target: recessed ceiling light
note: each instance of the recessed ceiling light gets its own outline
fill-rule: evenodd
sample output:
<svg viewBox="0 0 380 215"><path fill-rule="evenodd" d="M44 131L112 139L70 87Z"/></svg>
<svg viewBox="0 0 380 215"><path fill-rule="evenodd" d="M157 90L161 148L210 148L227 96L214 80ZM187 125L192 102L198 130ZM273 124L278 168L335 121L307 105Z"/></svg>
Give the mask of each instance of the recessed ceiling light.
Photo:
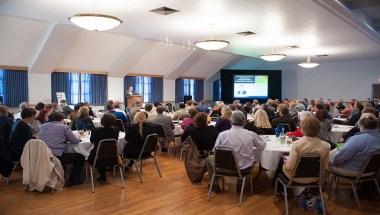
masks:
<svg viewBox="0 0 380 215"><path fill-rule="evenodd" d="M162 15L168 15L179 12L179 10L172 9L172 8L165 7L162 7L158 8L150 10L150 12L156 13Z"/></svg>
<svg viewBox="0 0 380 215"><path fill-rule="evenodd" d="M254 35L257 33L250 31L245 31L241 32L235 33L242 36L247 36Z"/></svg>

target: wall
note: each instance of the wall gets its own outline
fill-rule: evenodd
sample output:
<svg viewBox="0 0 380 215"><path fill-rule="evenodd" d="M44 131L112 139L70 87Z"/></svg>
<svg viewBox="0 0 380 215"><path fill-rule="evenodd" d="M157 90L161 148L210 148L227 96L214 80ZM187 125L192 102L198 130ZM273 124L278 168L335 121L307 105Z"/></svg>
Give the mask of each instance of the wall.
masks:
<svg viewBox="0 0 380 215"><path fill-rule="evenodd" d="M108 76L107 80L108 88L108 99L111 100L122 102L124 102L124 84L123 77L112 77Z"/></svg>
<svg viewBox="0 0 380 215"><path fill-rule="evenodd" d="M378 83L380 78L380 59L366 60L341 61L337 62L323 62L318 67L311 69L305 69L300 67L295 63L270 62L266 62L259 59L249 58L243 58L243 59L229 66L225 67L225 69L251 69L264 70L277 69L282 70L282 98L317 98L321 97L327 99L329 98L334 100L339 98L347 101L353 98L361 100L365 100L369 97L371 97L371 87L372 83Z"/></svg>
<svg viewBox="0 0 380 215"><path fill-rule="evenodd" d="M37 104L38 102L51 103L51 74L49 73L28 73L29 103L32 104Z"/></svg>
<svg viewBox="0 0 380 215"><path fill-rule="evenodd" d="M340 98L347 101L353 98L360 100L365 100L369 97L371 97L371 87L372 83L379 82L380 74L380 59L376 59L372 60L364 60L321 63L321 65L313 69L309 70L299 68L297 74L298 94L296 95L300 98L304 97L315 98L319 98L317 97L336 99Z"/></svg>
<svg viewBox="0 0 380 215"><path fill-rule="evenodd" d="M165 79L163 81L163 100L166 101L175 101L175 80Z"/></svg>

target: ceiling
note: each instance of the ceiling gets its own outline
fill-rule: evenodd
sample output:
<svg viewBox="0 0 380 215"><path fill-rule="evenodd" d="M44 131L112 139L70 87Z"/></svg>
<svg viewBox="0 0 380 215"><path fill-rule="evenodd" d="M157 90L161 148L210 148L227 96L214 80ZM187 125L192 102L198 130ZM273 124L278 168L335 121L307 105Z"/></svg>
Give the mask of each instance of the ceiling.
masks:
<svg viewBox="0 0 380 215"><path fill-rule="evenodd" d="M320 62L359 59L380 58L380 39L364 26L352 21L351 17L341 11L341 5L331 0L175 0L32 0L0 0L0 65L28 66L31 72L50 72L56 70L72 70L105 72L111 75L120 76L127 74L157 74L173 79L179 76L208 78L226 65L244 56L253 57L268 53L274 47L275 51L287 54L286 63L298 63L305 60L307 55L328 54L328 57L313 59ZM82 30L74 26L68 21L68 17L78 13L88 13L91 12L102 13L120 17L123 21L122 25L108 32L93 32ZM207 52L199 49L188 49L187 46L192 45L194 41L208 39L211 28L216 38L230 41L231 45L220 51ZM164 16L148 11L163 6L169 7L180 11L170 15ZM253 31L256 35L246 36L235 34L244 31ZM160 44L166 37L171 45ZM297 49L285 48L291 45L298 45Z"/></svg>

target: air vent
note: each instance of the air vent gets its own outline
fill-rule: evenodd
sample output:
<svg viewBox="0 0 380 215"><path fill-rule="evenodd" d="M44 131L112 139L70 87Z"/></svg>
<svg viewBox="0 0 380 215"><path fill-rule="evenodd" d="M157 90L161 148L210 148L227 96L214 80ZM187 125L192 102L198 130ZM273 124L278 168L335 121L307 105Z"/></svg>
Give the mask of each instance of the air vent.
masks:
<svg viewBox="0 0 380 215"><path fill-rule="evenodd" d="M292 46L287 46L288 49L296 49L300 47L296 45L290 45Z"/></svg>
<svg viewBox="0 0 380 215"><path fill-rule="evenodd" d="M318 55L315 56L319 57L326 57L330 55L327 54L322 54Z"/></svg>
<svg viewBox="0 0 380 215"><path fill-rule="evenodd" d="M237 34L243 36L247 36L254 35L257 33L250 31L246 31L242 32L238 32Z"/></svg>
<svg viewBox="0 0 380 215"><path fill-rule="evenodd" d="M167 15L168 15L179 12L180 11L171 8L165 7L159 7L161 8L157 8L149 11L151 12L166 16Z"/></svg>

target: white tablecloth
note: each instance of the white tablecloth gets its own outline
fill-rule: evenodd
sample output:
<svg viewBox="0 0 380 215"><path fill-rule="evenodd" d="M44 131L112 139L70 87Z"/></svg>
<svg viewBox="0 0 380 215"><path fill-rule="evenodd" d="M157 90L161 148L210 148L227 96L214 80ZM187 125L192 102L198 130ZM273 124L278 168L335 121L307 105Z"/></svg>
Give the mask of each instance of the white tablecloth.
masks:
<svg viewBox="0 0 380 215"><path fill-rule="evenodd" d="M278 138L274 135L260 135L266 142L267 143L266 148L262 151L260 159L261 166L271 172L274 172L277 168L280 159L280 155L284 153L289 153L291 148L291 144L289 144L285 143L281 144Z"/></svg>
<svg viewBox="0 0 380 215"><path fill-rule="evenodd" d="M94 118L92 121L95 127L101 127L101 118ZM71 123L71 120L69 119L64 119L65 124L67 124L67 125Z"/></svg>
<svg viewBox="0 0 380 215"><path fill-rule="evenodd" d="M90 153L94 146L90 141L90 136L88 133L87 135L81 136L80 135L81 142L78 144L68 144L66 150L68 152L74 153L72 152L74 152L82 154L85 158L87 160ZM123 152L126 141L125 140L125 133L123 132L119 132L118 147L118 153L122 154ZM79 136L79 133L77 131L73 131L73 133L78 136Z"/></svg>
<svg viewBox="0 0 380 215"><path fill-rule="evenodd" d="M332 126L332 129L330 133L330 140L334 143L338 143L340 138L346 133L351 130L354 126L340 125L335 124L335 125Z"/></svg>
<svg viewBox="0 0 380 215"><path fill-rule="evenodd" d="M180 124L175 124L175 127L173 131L174 133L174 135L182 135L184 130L181 128ZM216 122L215 121L211 121L209 125L214 126L215 126Z"/></svg>

